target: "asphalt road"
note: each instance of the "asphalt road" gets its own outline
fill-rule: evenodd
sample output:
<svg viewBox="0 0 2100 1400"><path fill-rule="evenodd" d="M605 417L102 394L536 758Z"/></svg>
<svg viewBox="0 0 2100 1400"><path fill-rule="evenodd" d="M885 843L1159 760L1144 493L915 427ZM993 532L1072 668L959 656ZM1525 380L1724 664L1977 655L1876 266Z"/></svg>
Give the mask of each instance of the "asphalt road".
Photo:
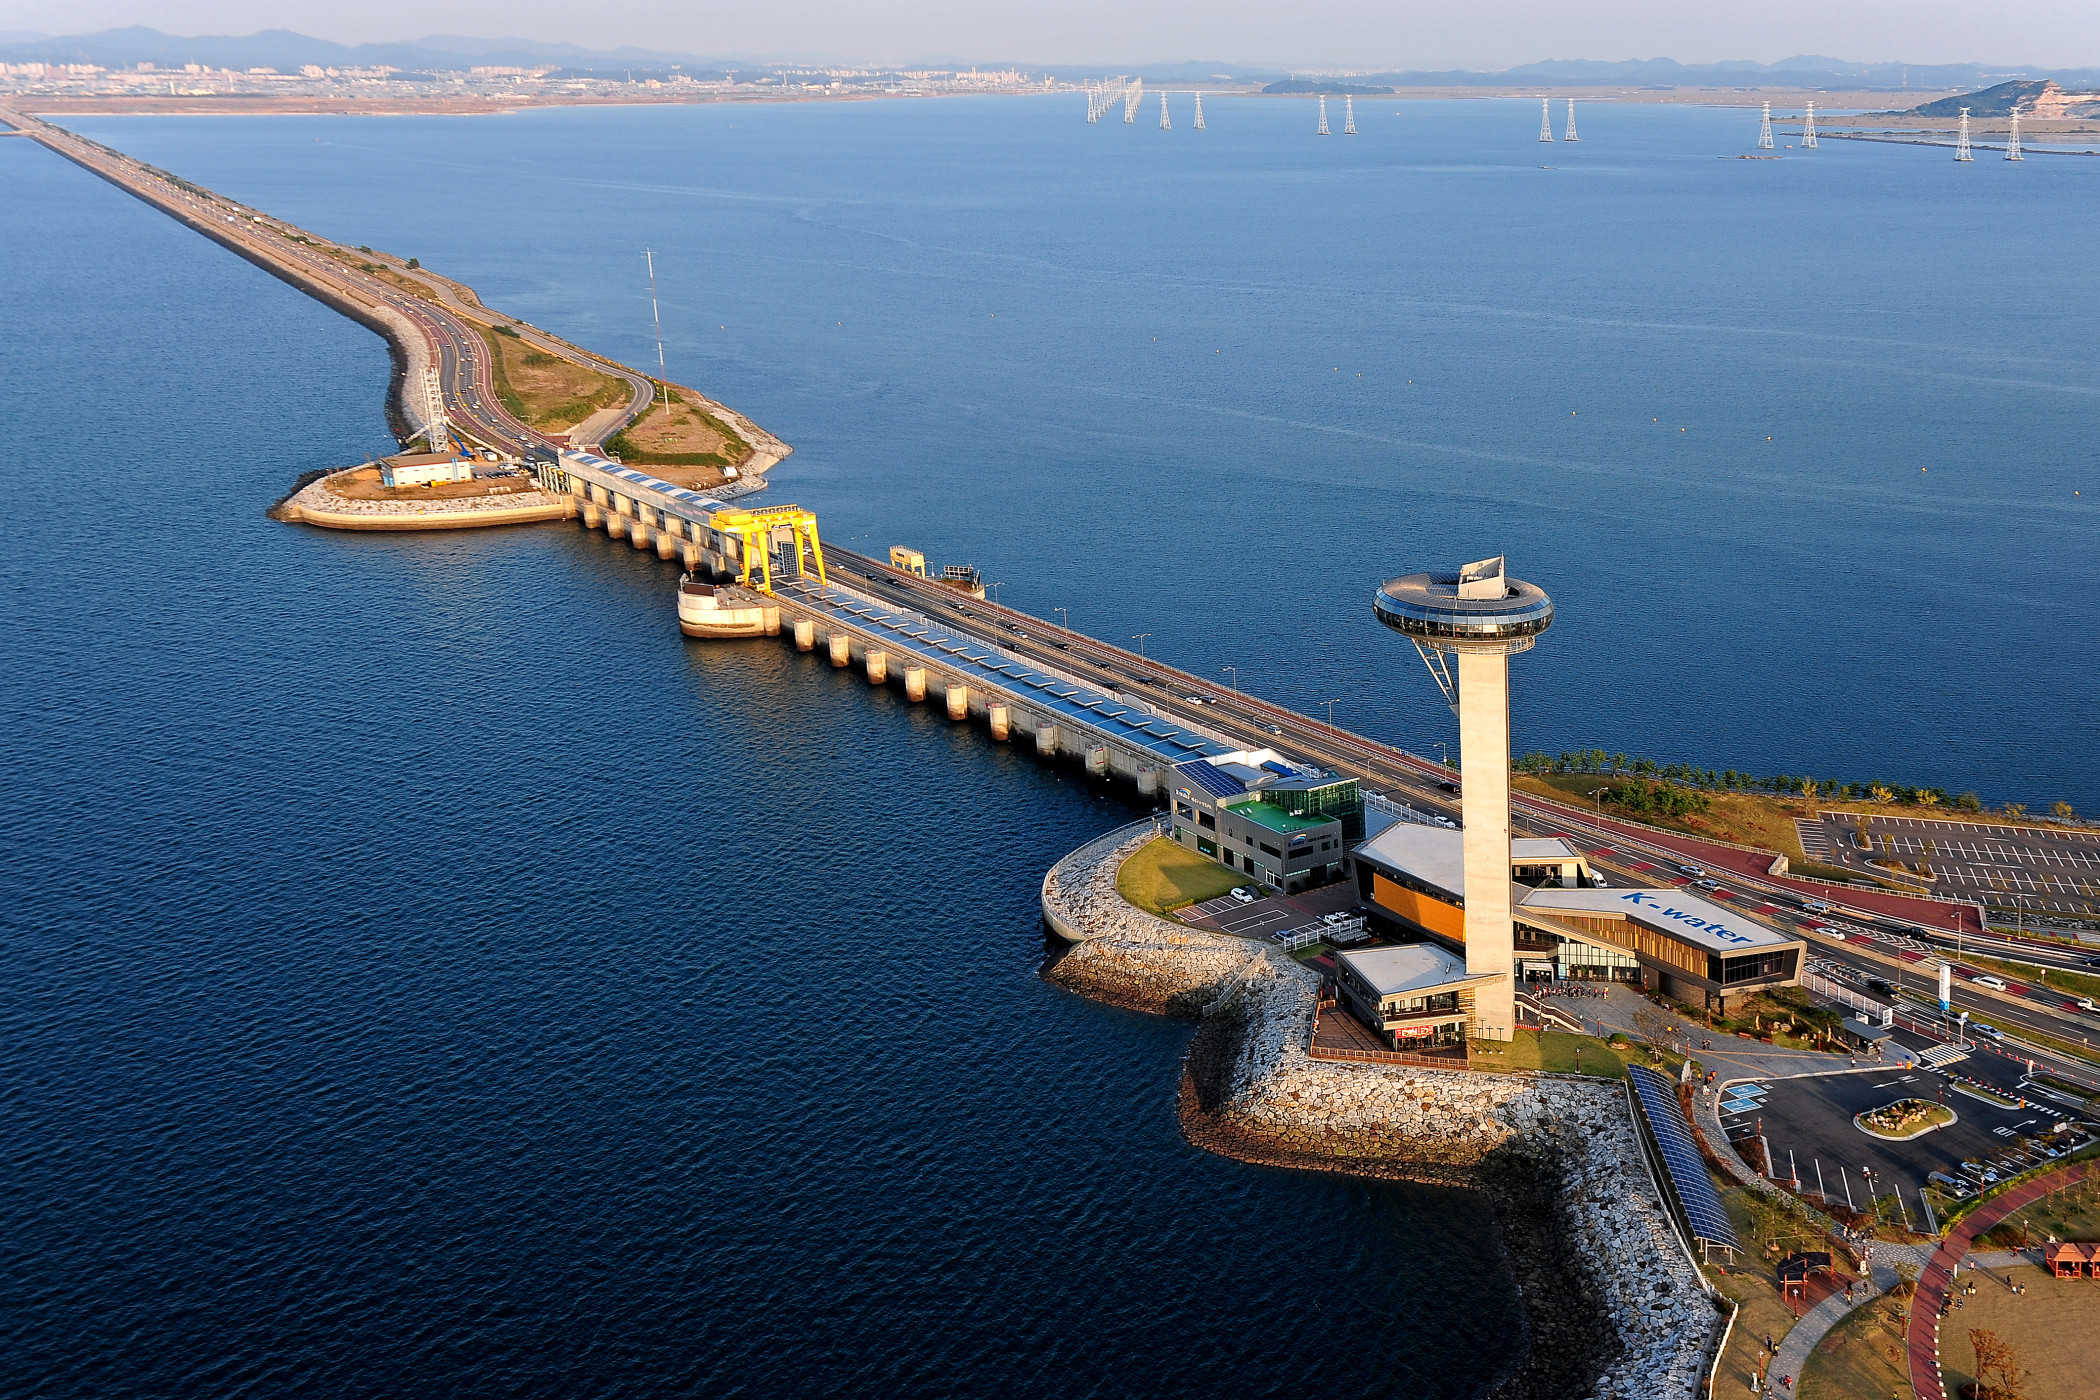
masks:
<svg viewBox="0 0 2100 1400"><path fill-rule="evenodd" d="M937 583L892 569L882 561L835 546L826 551L832 572L851 575L855 585L892 598L948 625L984 637L1016 655L1250 748L1268 745L1363 778L1366 788L1430 813L1459 817L1459 795L1441 787L1459 776L1435 762L1360 737L1023 612L967 597ZM1805 908L1816 897L1774 879L1762 879L1727 873L1718 890L1700 891L1779 931L1809 938L1814 953L1865 975L1896 980L1896 971L1866 954L1867 948L1903 963L1915 988L1936 977L1936 946L1895 919L1840 919ZM1685 886L1693 879L1679 868L1691 858L1614 822L1601 823L1519 795L1513 798L1513 830L1522 835L1569 835L1591 853L1592 866L1614 887ZM1990 1024L2068 1039L2100 1035L2100 1019L2076 1011L2056 992L1997 999L1973 984L1956 989L1955 1006Z"/></svg>
<svg viewBox="0 0 2100 1400"><path fill-rule="evenodd" d="M1015 654L1134 699L1180 722L1202 727L1250 748L1273 744L1362 779L1369 790L1429 813L1456 819L1459 813L1455 771L1020 612L971 599L853 552L833 548L834 566L948 624L987 635ZM494 393L486 347L455 290L441 278L404 271L433 294L421 297L320 251L304 232L163 176L135 161L40 121L0 110L0 118L185 222L354 300L388 306L420 328L433 348L448 415L464 435L508 452L556 442L510 416ZM1518 795L1512 801L1513 829L1519 835L1570 835L1590 846L1594 866L1615 886L1683 883L1680 851L1632 828ZM1832 960L1885 976L1887 969L1830 941L1823 921L1802 911L1803 893L1780 882L1737 871L1717 895L1777 929L1817 937ZM2096 1027L2057 995L2023 987L2014 1005L1971 993L1972 1009L1999 1024L2062 1036L2090 1035ZM576 349L533 328L501 318L535 347L627 380L632 391L630 414L645 409L654 391L646 377ZM1923 962L1925 955L1897 945L1893 954Z"/></svg>
<svg viewBox="0 0 2100 1400"><path fill-rule="evenodd" d="M514 327L523 344L626 381L632 398L619 428L648 407L655 388L645 376L487 309L468 307L450 282L419 270L395 269L431 293L425 297L361 270L357 264L370 257L161 174L125 156L34 118L0 109L0 120L212 238L321 286L350 302L384 306L407 318L424 335L436 364L446 415L457 436L515 455L529 445L559 446L559 441L520 422L503 407L494 389L486 344L472 320Z"/></svg>

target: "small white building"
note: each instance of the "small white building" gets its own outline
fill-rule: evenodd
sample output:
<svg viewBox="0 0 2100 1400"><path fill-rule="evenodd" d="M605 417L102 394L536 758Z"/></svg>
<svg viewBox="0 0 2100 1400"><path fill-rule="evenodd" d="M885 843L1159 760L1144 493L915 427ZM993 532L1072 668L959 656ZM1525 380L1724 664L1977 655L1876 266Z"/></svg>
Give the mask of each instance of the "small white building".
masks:
<svg viewBox="0 0 2100 1400"><path fill-rule="evenodd" d="M402 456L385 460L380 463L382 485L391 488L409 487L465 481L472 478L474 464L471 459L456 457L448 453L427 453Z"/></svg>

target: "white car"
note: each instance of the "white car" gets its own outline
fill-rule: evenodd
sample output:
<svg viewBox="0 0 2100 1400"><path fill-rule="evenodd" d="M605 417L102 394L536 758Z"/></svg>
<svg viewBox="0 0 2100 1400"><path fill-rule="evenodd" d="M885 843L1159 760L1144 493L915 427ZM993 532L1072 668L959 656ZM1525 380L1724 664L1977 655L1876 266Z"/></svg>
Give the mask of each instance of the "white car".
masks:
<svg viewBox="0 0 2100 1400"><path fill-rule="evenodd" d="M2100 1009L2093 998L2080 998L2076 1004L2079 1010L2090 1013Z"/></svg>
<svg viewBox="0 0 2100 1400"><path fill-rule="evenodd" d="M1230 890L1230 897L1242 905L1256 902L1256 895L1247 887L1239 887Z"/></svg>
<svg viewBox="0 0 2100 1400"><path fill-rule="evenodd" d="M1806 911L1820 915L1831 913L1831 906L1826 902L1819 900L1806 900L1801 907Z"/></svg>
<svg viewBox="0 0 2100 1400"><path fill-rule="evenodd" d="M1981 974L1972 979L1979 985L2002 991L2007 990L2007 984L2004 979L1990 974Z"/></svg>

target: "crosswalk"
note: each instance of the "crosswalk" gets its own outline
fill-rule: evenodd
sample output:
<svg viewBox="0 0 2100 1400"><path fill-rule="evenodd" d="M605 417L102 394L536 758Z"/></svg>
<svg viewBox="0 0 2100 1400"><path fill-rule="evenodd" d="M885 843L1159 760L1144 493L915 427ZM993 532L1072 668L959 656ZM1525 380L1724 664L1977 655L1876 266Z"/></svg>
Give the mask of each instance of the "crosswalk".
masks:
<svg viewBox="0 0 2100 1400"><path fill-rule="evenodd" d="M1822 821L1798 818L1794 820L1805 859L1822 864L1833 864L1834 851L1829 842L1828 829Z"/></svg>
<svg viewBox="0 0 2100 1400"><path fill-rule="evenodd" d="M1929 1068L1936 1069L1969 1058L1971 1053L1966 1047L1956 1044L1943 1044L1923 1051L1918 1057L1920 1063Z"/></svg>

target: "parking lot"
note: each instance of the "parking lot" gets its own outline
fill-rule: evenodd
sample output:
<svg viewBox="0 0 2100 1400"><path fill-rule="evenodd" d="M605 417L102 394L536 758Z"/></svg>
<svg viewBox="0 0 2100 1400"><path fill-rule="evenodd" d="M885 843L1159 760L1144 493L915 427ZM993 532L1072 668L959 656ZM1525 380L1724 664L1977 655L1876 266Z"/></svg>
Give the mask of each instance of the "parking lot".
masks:
<svg viewBox="0 0 2100 1400"><path fill-rule="evenodd" d="M1977 900L1998 907L2085 914L2100 912L2100 832L2085 828L2054 829L1917 817L1828 812L1796 822L1805 855L1812 861L1866 871L1869 855L1858 848L1857 836L1863 819L1873 840L1873 859L1893 859L1912 869L1922 866L1933 878L1929 887L1934 893Z"/></svg>
<svg viewBox="0 0 2100 1400"><path fill-rule="evenodd" d="M2016 1145L2020 1139L2048 1142L2060 1123L2079 1118L2080 1102L2029 1080L2020 1062L1981 1053L1933 1067L1902 1067L1900 1060L1934 1051L1933 1059L1948 1053L1926 1038L1903 1034L1886 1050L1889 1066L1795 1078L1746 1081L1729 1087L1720 1099L1722 1125L1732 1141L1761 1137L1769 1148L1775 1178L1798 1176L1806 1193L1823 1190L1831 1201L1846 1202L1848 1186L1855 1207L1864 1208L1866 1194L1886 1195L1897 1187L1915 1216L1917 1191L1934 1171L1960 1178L1964 1159L1974 1159L2009 1175L2029 1164ZM1907 1142L1874 1137L1854 1125L1854 1115L1907 1097L1944 1104L1955 1112L1955 1122ZM1989 1101L1992 1090L2015 1101L2009 1106Z"/></svg>

